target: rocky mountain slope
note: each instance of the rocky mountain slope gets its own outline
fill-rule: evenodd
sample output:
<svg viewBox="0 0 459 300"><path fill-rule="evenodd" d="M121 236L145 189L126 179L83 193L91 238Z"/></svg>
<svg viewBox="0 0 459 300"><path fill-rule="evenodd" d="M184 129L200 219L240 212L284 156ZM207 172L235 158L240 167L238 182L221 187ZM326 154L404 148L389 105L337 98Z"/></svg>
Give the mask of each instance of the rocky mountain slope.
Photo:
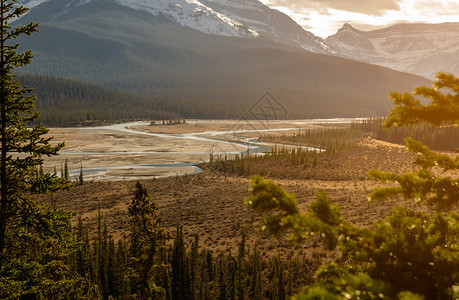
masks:
<svg viewBox="0 0 459 300"><path fill-rule="evenodd" d="M367 31L358 30L349 24L345 24L336 34L327 38L325 42L333 51L337 55L361 61L388 67L402 71L420 75L432 79L438 71L445 71L459 74L459 23L445 23L443 24L400 24L379 30Z"/></svg>

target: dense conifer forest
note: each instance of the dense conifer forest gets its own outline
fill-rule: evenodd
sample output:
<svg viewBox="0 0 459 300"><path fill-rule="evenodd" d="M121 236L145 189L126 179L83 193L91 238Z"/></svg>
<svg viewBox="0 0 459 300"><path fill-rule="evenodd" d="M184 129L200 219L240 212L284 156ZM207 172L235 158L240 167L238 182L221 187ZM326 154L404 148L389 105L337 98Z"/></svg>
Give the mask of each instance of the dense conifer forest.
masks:
<svg viewBox="0 0 459 300"><path fill-rule="evenodd" d="M220 75L208 73L190 78L172 79L167 82L175 82L177 86L161 86L159 78L156 86L137 78L133 79L136 88L122 89L123 83L118 81L110 89L89 83L43 75L19 74L18 79L24 86L33 87L37 98L36 106L41 113L40 122L48 126L66 126L98 124L139 120L146 120L178 118L211 119L255 119L250 108L266 93L266 86L258 76L248 76L244 73L238 74ZM373 117L387 114L391 102L376 97L368 90L355 92L346 87L346 83L341 80L335 84L336 88L323 89L321 84L300 88L294 87L303 83L286 81L285 87L279 88L279 80L270 90L272 95L284 106L289 114L280 117L293 119L308 118L353 117ZM238 89L230 88L227 83L238 84ZM217 76L226 83L213 82Z"/></svg>
<svg viewBox="0 0 459 300"><path fill-rule="evenodd" d="M38 99L36 103L38 111L41 111L40 122L48 126L70 126L102 124L107 124L117 122L125 122L135 120L147 120L176 118L179 115L167 110L170 109L159 101L153 101L147 98L109 90L88 83L84 83L71 80L61 79L40 75L21 75L17 77L23 86L33 87L36 95Z"/></svg>

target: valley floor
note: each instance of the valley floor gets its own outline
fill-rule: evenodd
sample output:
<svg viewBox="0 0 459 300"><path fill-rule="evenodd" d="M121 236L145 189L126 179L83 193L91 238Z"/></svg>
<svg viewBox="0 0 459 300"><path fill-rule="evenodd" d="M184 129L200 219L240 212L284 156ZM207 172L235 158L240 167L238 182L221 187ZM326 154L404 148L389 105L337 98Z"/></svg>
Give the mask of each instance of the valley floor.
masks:
<svg viewBox="0 0 459 300"><path fill-rule="evenodd" d="M318 240L313 239L304 244L292 247L283 241L260 235L256 232L253 225L259 217L244 207L243 201L249 194L250 176L241 176L214 171L204 164L202 173L185 176L142 180L148 189L152 200L158 205L160 213L167 228L173 232L178 224L183 225L184 235L190 241L197 232L200 236L201 245L216 252L237 251L237 244L240 240L242 233L246 233L249 246L257 244L263 256L268 257L279 254L285 255L289 253L304 254L309 257L323 257L334 254L324 253ZM332 200L332 203L341 206L343 214L348 221L361 226L368 226L390 214L393 206L402 205L414 210L419 208L403 201L371 202L367 198L369 193L380 184L367 178L366 174L371 169L399 172L409 171L413 157L400 146L382 142L366 137L353 141L355 146L319 162L307 179L303 179L300 175L284 176L274 170L267 178L282 186L287 192L295 194L301 210L306 211L308 204L314 201L316 193L320 190L326 191ZM76 212L94 235L97 227L98 206L111 234L117 239L124 239L127 234L127 208L133 197L135 180L125 181L86 181L82 186L76 186L70 191L60 191L52 197L57 206Z"/></svg>
<svg viewBox="0 0 459 300"><path fill-rule="evenodd" d="M193 164L208 161L210 153L226 153L233 155L248 150L262 152L268 148L259 144L252 144L247 147L247 142L266 132L296 132L301 129L310 129L349 125L354 119L331 119L329 120L297 120L264 122L260 121L214 120L188 120L186 124L152 126L146 122L139 122L96 127L52 128L49 135L54 137L54 142L65 142L66 146L58 155L45 160L44 169L48 172L59 171L68 160L70 180L76 180L82 167L86 180L105 180L114 181L118 180L145 179L181 175L195 173L199 171Z"/></svg>

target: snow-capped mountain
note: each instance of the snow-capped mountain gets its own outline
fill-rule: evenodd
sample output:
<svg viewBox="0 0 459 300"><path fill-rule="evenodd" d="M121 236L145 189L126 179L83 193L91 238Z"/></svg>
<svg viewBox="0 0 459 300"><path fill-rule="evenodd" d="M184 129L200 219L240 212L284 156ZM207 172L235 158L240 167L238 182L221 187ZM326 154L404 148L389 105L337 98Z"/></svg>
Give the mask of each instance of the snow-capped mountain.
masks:
<svg viewBox="0 0 459 300"><path fill-rule="evenodd" d="M255 37L259 35L256 31L251 29L227 15L218 12L196 0L115 0L116 3L138 10L142 10L157 15L161 13L169 17L178 23L185 27L191 28L207 34L211 34L225 36L250 37Z"/></svg>
<svg viewBox="0 0 459 300"><path fill-rule="evenodd" d="M229 16L256 31L263 36L278 41L286 42L303 48L309 51L321 53L329 53L328 47L324 44L322 39L305 30L285 14L268 7L257 0L199 0L203 3L215 10Z"/></svg>
<svg viewBox="0 0 459 300"><path fill-rule="evenodd" d="M98 6L101 11L104 6L116 5L149 14L152 19L163 16L184 28L189 28L208 35L228 37L241 37L256 40L270 41L304 49L312 52L339 56L351 59L379 65L433 79L438 71L445 71L459 74L459 23L433 24L400 24L382 29L370 31L361 31L346 23L337 33L324 40L305 30L285 14L270 8L257 0L18 0L19 4L29 7L36 16L44 17L44 21L59 21L79 8Z"/></svg>
<svg viewBox="0 0 459 300"><path fill-rule="evenodd" d="M446 23L442 24L399 24L382 29L370 31L361 31L346 23L336 34L327 38L325 42L337 55L353 59L380 65L430 78L434 78L437 72L444 71L459 74L459 23Z"/></svg>
<svg viewBox="0 0 459 300"><path fill-rule="evenodd" d="M321 53L328 53L327 47L323 44L323 40L306 31L289 17L281 12L269 8L257 0L140 0L105 0L113 3L140 11L144 11L156 16L163 15L184 27L194 29L203 33L211 35L235 37L260 38L265 38L292 45L301 47L309 51ZM65 4L60 12L55 17L63 15L73 7L85 5L102 0L62 0ZM52 0L19 0L18 3L32 9Z"/></svg>

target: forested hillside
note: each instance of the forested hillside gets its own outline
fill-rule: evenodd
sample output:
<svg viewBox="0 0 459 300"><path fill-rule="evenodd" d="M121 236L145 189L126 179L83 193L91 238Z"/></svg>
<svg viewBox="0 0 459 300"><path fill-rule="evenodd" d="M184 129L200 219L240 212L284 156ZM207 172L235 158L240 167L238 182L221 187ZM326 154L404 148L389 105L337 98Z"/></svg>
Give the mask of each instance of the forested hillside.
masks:
<svg viewBox="0 0 459 300"><path fill-rule="evenodd" d="M40 122L49 126L85 125L140 120L165 119L180 117L186 118L225 119L254 118L249 109L264 93L260 79L256 76L243 79L247 74L241 73L240 76L224 77L232 82L238 81L243 88L233 90L218 83L217 75L211 73L201 77L183 78L183 83L177 83L177 90L170 86L162 88L158 82L158 91L147 82L132 79L132 83L138 85L137 91L150 90L139 94L108 89L89 83L43 75L20 74L19 79L24 86L33 87L38 99L37 106L41 113ZM368 88L361 92L351 91L341 93L318 83L314 88L301 87L297 88L293 87L294 83L284 79L279 79L280 83L284 83L292 88L273 88L271 93L288 111L287 118L311 118L373 116L383 115L388 109L390 102L374 96ZM355 79L347 79L343 72L343 80L335 82L335 86L343 88ZM308 81L298 73L297 81ZM260 76L265 72L260 71Z"/></svg>
<svg viewBox="0 0 459 300"><path fill-rule="evenodd" d="M38 99L36 103L38 109L41 113L40 118L40 122L49 126L89 125L91 124L110 123L134 120L157 119L167 119L177 117L176 113L168 111L164 104L157 101L150 101L148 98L110 90L87 83L78 82L73 80L61 79L48 76L36 75L20 75L19 80L23 85L34 88L34 92Z"/></svg>

